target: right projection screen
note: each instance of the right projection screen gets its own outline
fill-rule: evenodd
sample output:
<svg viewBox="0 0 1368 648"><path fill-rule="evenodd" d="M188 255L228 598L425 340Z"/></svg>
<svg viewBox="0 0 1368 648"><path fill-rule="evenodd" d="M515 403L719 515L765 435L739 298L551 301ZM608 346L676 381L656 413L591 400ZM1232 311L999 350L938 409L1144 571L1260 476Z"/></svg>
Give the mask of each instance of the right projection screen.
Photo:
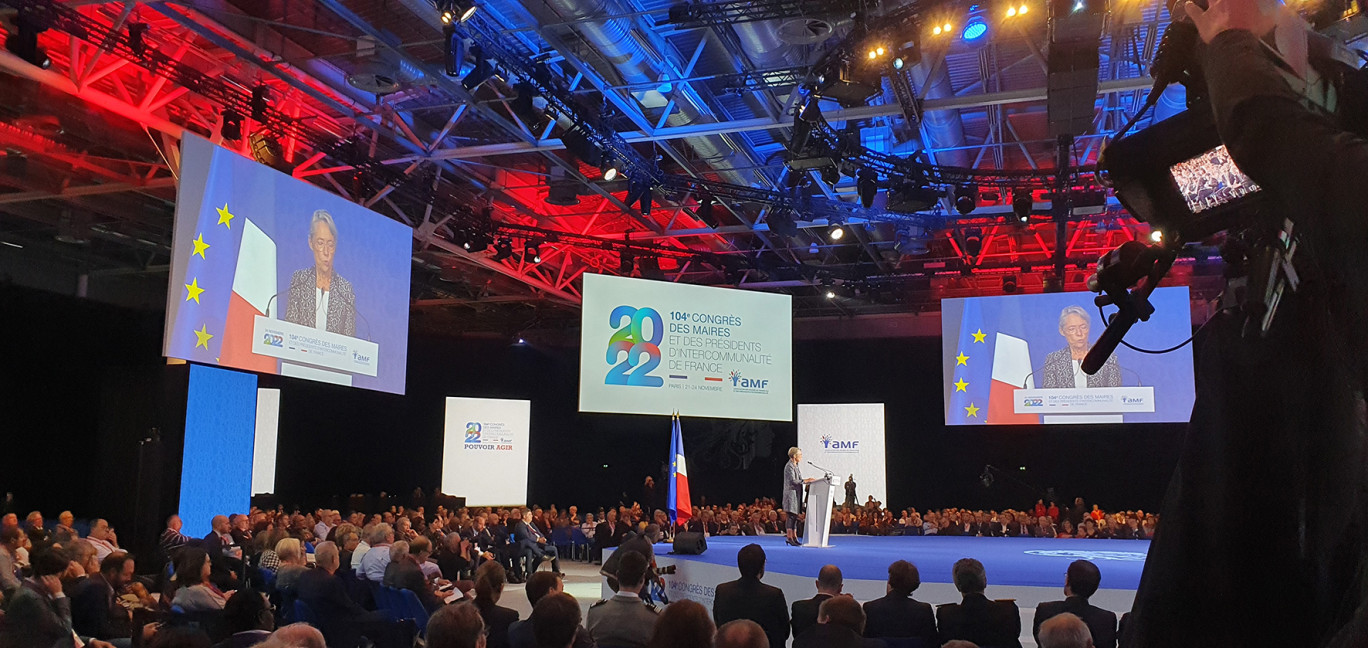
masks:
<svg viewBox="0 0 1368 648"><path fill-rule="evenodd" d="M1106 325L1093 302L1092 292L945 299L942 303L943 389L947 425L999 425L1188 422L1194 401L1194 372L1191 345L1163 355L1144 354L1121 345L1096 375L1088 376L1079 367L1078 359L1096 342ZM1156 289L1150 299L1156 310L1148 321L1135 324L1124 339L1137 348L1156 350L1173 347L1192 335L1188 287L1169 287Z"/></svg>

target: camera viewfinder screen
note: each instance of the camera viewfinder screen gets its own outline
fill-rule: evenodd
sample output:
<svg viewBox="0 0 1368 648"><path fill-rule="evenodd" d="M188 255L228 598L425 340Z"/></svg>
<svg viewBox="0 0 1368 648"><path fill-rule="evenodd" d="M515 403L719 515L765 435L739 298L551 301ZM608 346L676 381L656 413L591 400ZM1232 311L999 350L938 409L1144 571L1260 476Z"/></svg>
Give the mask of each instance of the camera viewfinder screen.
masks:
<svg viewBox="0 0 1368 648"><path fill-rule="evenodd" d="M1212 150L1172 166L1170 171L1190 211L1195 214L1214 208L1259 191L1260 187L1237 167L1225 146L1221 145Z"/></svg>

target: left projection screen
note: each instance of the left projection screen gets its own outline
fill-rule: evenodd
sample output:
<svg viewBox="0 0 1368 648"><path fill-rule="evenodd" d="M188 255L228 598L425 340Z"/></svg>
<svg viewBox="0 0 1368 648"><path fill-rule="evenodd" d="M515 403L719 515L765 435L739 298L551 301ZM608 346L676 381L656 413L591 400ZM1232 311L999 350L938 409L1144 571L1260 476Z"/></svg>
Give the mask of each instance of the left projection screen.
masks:
<svg viewBox="0 0 1368 648"><path fill-rule="evenodd" d="M289 376L401 394L405 391L412 229L200 138L188 135L184 138L164 341L164 355L205 364Z"/></svg>
<svg viewBox="0 0 1368 648"><path fill-rule="evenodd" d="M448 397L446 401L444 444L440 492L450 495L465 497L467 506L494 506L526 504L528 475L528 450L530 435L530 401L480 398Z"/></svg>

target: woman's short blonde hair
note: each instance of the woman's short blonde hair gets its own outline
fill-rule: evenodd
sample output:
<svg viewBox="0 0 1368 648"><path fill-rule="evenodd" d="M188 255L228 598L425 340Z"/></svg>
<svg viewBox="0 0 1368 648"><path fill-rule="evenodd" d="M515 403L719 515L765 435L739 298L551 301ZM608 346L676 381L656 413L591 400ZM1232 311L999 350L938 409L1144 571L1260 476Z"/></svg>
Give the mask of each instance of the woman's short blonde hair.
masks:
<svg viewBox="0 0 1368 648"><path fill-rule="evenodd" d="M288 537L279 541L275 546L275 550L281 562L297 561L303 557L303 550L301 542L296 538Z"/></svg>
<svg viewBox="0 0 1368 648"><path fill-rule="evenodd" d="M791 447L788 451L788 457L791 459L797 456L798 453L801 452L800 448L796 447Z"/></svg>

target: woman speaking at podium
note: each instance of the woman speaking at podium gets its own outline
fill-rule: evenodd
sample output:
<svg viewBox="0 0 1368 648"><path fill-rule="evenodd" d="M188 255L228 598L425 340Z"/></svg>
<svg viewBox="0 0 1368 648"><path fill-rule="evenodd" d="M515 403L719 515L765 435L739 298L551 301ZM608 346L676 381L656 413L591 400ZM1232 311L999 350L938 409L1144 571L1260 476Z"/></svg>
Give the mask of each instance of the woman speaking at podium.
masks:
<svg viewBox="0 0 1368 648"><path fill-rule="evenodd" d="M791 447L788 452L789 462L785 465L782 501L782 506L786 514L785 526L787 544L794 546L801 546L796 537L802 506L805 485L814 481L812 478L804 479L801 472L802 451L797 447Z"/></svg>

